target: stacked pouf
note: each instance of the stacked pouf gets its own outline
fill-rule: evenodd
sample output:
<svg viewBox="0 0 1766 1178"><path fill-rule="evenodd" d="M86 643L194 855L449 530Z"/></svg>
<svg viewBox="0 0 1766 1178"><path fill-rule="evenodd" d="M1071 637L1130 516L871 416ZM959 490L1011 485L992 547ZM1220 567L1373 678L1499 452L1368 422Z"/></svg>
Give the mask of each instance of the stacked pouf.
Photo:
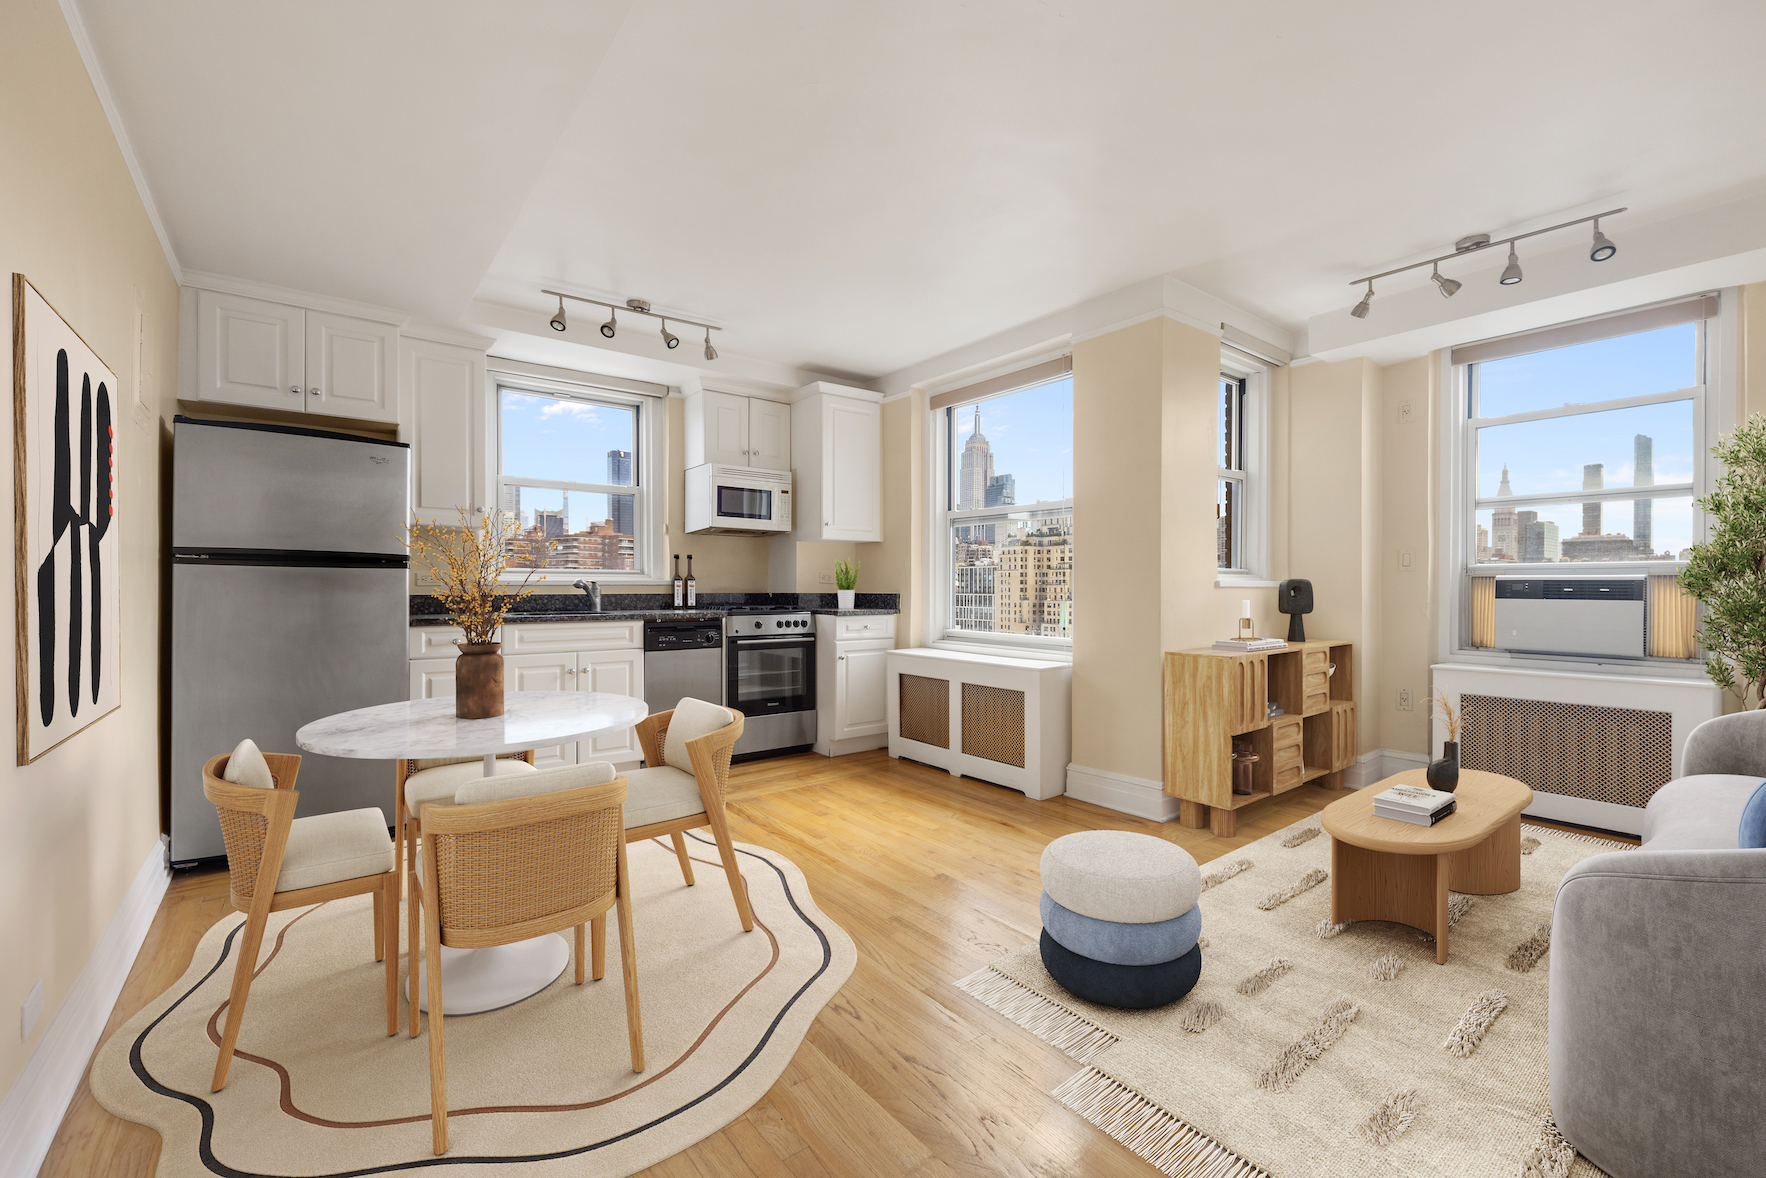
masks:
<svg viewBox="0 0 1766 1178"><path fill-rule="evenodd" d="M1200 871L1192 857L1180 847L1154 836L1118 831L1088 831L1064 836L1047 845L1041 860L1041 957L1051 977L1076 996L1101 1005L1137 1009L1166 1005L1185 996L1198 981L1201 965Z"/></svg>

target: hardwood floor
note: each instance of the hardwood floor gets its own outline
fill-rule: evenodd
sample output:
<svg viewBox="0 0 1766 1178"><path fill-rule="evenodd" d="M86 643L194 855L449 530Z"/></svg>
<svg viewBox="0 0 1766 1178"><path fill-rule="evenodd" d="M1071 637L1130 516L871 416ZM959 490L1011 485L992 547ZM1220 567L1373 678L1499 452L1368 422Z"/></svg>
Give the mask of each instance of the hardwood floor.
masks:
<svg viewBox="0 0 1766 1178"><path fill-rule="evenodd" d="M759 1103L721 1131L643 1173L671 1178L809 1178L839 1175L1153 1175L1156 1171L1051 1098L1050 1091L1078 1069L1074 1062L955 989L951 983L1038 936L1039 858L1047 841L1080 829L1140 830L1179 843L1202 863L1287 825L1345 795L1310 785L1242 812L1235 837L1142 820L1064 797L1036 803L1013 791L905 761L892 761L879 751L834 759L805 755L735 767L729 806L734 838L784 852L805 872L818 905L853 937L859 952L854 976L817 1019L786 1072ZM174 878L107 1026L106 1036L182 975L202 934L227 912L225 873L212 871ZM156 1171L158 1133L112 1116L95 1103L83 1079L45 1162L40 1178L145 1178Z"/></svg>

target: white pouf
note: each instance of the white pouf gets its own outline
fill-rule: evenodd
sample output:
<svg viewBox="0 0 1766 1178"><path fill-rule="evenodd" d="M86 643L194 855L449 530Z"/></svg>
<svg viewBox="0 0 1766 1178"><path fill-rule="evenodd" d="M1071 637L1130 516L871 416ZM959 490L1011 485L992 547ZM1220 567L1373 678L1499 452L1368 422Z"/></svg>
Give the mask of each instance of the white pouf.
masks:
<svg viewBox="0 0 1766 1178"><path fill-rule="evenodd" d="M1066 835L1050 843L1042 854L1040 869L1043 888L1055 902L1076 913L1099 920L1126 923L1149 923L1175 919L1195 906L1201 891L1201 874L1193 858L1179 846L1154 836L1122 831L1087 831Z"/></svg>

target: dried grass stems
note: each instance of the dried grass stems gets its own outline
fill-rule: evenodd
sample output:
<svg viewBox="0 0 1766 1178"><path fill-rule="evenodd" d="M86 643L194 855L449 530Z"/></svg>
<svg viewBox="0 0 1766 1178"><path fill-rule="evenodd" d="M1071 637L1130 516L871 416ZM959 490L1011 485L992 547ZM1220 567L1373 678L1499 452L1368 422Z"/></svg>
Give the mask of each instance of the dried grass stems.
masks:
<svg viewBox="0 0 1766 1178"><path fill-rule="evenodd" d="M1418 1111L1418 1089L1411 1088L1395 1092L1386 1098L1361 1127L1362 1135L1373 1144L1379 1146L1390 1145L1405 1133L1414 1122Z"/></svg>
<svg viewBox="0 0 1766 1178"><path fill-rule="evenodd" d="M1312 869L1294 883L1267 896L1256 905L1260 910L1269 911L1313 888L1328 879L1328 872L1321 869Z"/></svg>
<svg viewBox="0 0 1766 1178"><path fill-rule="evenodd" d="M407 546L414 559L428 566L439 584L435 594L448 610L449 619L463 631L462 644L485 644L497 641L497 633L514 604L536 591L530 585L549 557L555 541L537 527L521 530L513 513L499 511L487 512L479 528L473 528L466 510L461 508L459 527L414 522L407 530ZM514 559L528 572L512 593L501 593L503 577Z"/></svg>
<svg viewBox="0 0 1766 1178"><path fill-rule="evenodd" d="M1242 979L1237 986L1237 990L1241 995L1254 996L1262 992L1293 968L1293 962L1285 958L1277 957L1259 971Z"/></svg>
<svg viewBox="0 0 1766 1178"><path fill-rule="evenodd" d="M1504 963L1506 969L1519 973L1526 973L1533 969L1549 950L1551 937L1551 925L1548 921L1538 925L1532 935L1510 952Z"/></svg>
<svg viewBox="0 0 1766 1178"><path fill-rule="evenodd" d="M1224 865L1217 870L1203 877L1201 884L1201 891L1205 892L1218 885L1253 867L1252 861L1241 859Z"/></svg>
<svg viewBox="0 0 1766 1178"><path fill-rule="evenodd" d="M1260 1072L1256 1081L1257 1087L1278 1092L1286 1092L1306 1069L1345 1034L1359 1012L1359 1005L1348 999L1338 999L1327 1007L1314 1029L1279 1053L1275 1060Z"/></svg>
<svg viewBox="0 0 1766 1178"><path fill-rule="evenodd" d="M1435 714L1441 718L1447 730L1447 741L1458 742L1461 725L1461 714L1443 690L1437 689L1433 703Z"/></svg>
<svg viewBox="0 0 1766 1178"><path fill-rule="evenodd" d="M1473 1054L1487 1035L1496 1020L1508 1004L1508 997L1501 990L1491 989L1480 993L1473 1003L1461 1017L1443 1044L1443 1048L1458 1058L1466 1058Z"/></svg>

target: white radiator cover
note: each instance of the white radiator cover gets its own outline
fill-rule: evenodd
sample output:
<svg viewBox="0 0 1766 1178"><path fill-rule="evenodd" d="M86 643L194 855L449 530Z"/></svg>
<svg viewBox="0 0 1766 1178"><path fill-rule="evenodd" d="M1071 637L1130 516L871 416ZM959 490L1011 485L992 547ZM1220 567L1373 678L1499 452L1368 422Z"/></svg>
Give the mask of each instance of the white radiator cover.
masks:
<svg viewBox="0 0 1766 1178"><path fill-rule="evenodd" d="M1441 663L1432 667L1433 686L1458 704L1466 695L1666 714L1669 730L1671 778L1683 775L1683 759L1686 737L1697 725L1722 713L1721 691L1708 681L1607 675ZM1641 807L1550 791L1544 781L1519 778L1535 790L1526 815L1641 835L1643 811ZM1582 759L1585 763L1571 767L1593 787L1580 791L1616 797L1641 797L1636 786L1601 780L1612 772L1610 765L1603 767L1600 757L1578 753L1573 740L1562 750L1562 756ZM1434 717L1432 754L1437 756L1447 733L1442 719ZM1654 721L1638 718L1641 728L1652 729Z"/></svg>
<svg viewBox="0 0 1766 1178"><path fill-rule="evenodd" d="M946 769L954 776L968 776L1015 788L1037 801L1063 794L1071 747L1071 664L913 647L887 653L888 753ZM902 677L911 678L909 697L913 712L904 730Z"/></svg>

